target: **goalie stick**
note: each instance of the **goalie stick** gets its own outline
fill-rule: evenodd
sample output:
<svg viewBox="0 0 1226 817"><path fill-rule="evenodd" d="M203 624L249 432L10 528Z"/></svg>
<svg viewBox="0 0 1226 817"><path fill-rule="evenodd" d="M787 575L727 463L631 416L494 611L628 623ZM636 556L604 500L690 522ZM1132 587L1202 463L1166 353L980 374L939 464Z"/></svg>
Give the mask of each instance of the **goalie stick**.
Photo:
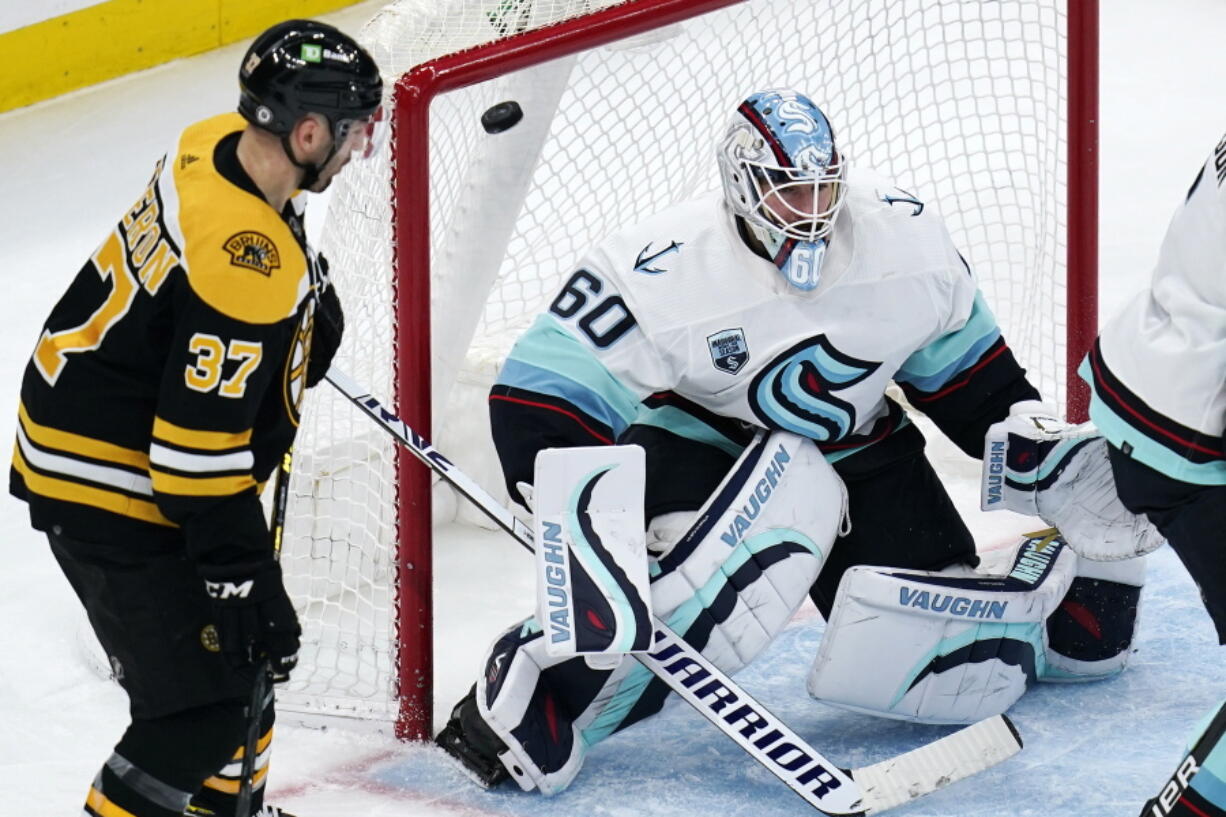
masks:
<svg viewBox="0 0 1226 817"><path fill-rule="evenodd" d="M1021 739L1010 721L1003 715L994 716L918 748L870 766L845 771L824 757L661 621L654 618L654 640L651 652L632 656L822 815L870 815L892 808L1000 763L1021 750ZM467 476L446 457L334 365L324 377L350 401L532 553L534 537L530 528Z"/></svg>

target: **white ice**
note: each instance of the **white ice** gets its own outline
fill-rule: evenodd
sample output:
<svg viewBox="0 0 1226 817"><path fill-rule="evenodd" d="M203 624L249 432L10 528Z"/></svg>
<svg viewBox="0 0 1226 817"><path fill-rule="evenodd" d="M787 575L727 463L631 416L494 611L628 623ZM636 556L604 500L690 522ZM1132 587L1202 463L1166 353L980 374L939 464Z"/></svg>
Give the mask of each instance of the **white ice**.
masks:
<svg viewBox="0 0 1226 817"><path fill-rule="evenodd" d="M11 439L21 373L42 321L84 258L142 185L154 158L185 123L233 107L237 89L234 74L241 46L232 46L0 116L0 439ZM1011 713L1028 744L1022 754L996 769L897 811L915 817L991 816L1134 817L1173 768L1190 725L1224 693L1226 669L1194 587L1168 548L1153 556L1132 666L1118 679L1084 686L1043 686L1027 694ZM305 817L372 815L692 816L801 814L805 806L684 706L679 706L594 748L582 776L568 792L550 799L509 790L480 793L432 750L382 737L283 725L278 732L269 799ZM1101 314L1108 315L1145 283L1167 220L1226 124L1226 4L1218 0L1106 0L1102 7ZM83 614L40 535L29 529L24 506L7 495L0 499L0 531L9 566L0 579L0 817L79 814L86 788L127 721L125 695L95 670ZM470 684L480 652L500 627L527 611L525 558L498 533L451 534L437 554L437 721ZM948 731L841 713L808 700L801 681L820 637L820 620L808 609L739 681L841 765L861 765L913 747ZM939 454L956 500L984 545L997 547L1026 526L1021 518L975 511L975 469L945 451ZM326 18L353 30L379 6L368 1Z"/></svg>

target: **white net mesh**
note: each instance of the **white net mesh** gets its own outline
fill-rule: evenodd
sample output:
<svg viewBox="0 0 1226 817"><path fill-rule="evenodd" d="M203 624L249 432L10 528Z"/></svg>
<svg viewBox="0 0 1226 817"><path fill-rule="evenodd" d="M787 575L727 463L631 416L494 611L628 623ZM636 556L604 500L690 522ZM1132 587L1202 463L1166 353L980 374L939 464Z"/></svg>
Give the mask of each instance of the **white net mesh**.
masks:
<svg viewBox="0 0 1226 817"><path fill-rule="evenodd" d="M634 39L443 95L430 106L430 202L434 435L438 447L496 495L504 495L488 436L484 396L509 345L560 286L562 276L586 248L614 229L684 199L719 187L713 145L736 102L756 88L796 87L824 107L850 164L876 169L942 212L955 241L976 272L1011 345L1048 399L1064 399L1067 21L1064 0L830 0L820 3L752 0ZM378 430L325 387L310 394L299 439L284 562L292 597L306 600L302 662L281 702L296 709L394 718L392 586L396 491L393 452ZM393 396L394 305L390 192L394 147L381 162L351 167L337 184L323 240L346 310L346 338L337 362L383 400ZM376 16L361 35L389 78L431 58L615 3L578 0L401 0ZM487 135L478 122L486 108L509 98L522 104L525 120L504 134Z"/></svg>

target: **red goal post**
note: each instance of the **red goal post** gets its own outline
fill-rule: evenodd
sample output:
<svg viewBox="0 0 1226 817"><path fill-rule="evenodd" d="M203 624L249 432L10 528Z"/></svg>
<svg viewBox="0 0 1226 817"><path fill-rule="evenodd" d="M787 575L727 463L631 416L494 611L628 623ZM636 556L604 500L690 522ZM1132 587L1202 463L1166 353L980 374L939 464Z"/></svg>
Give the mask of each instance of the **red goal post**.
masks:
<svg viewBox="0 0 1226 817"><path fill-rule="evenodd" d="M744 0L636 0L433 60L411 70L396 81L393 126L398 158L392 184L395 246L393 262L398 290L397 361L398 375L396 379L396 400L402 418L414 429L433 429L430 334L419 329L432 324L429 194L430 171L429 120L430 102L436 95L661 27ZM397 541L419 543L411 562L426 569L405 570L402 563L399 581L403 609L415 611L413 621L401 619L400 632L416 633L411 644L401 643L401 656L428 678L433 666L431 535L433 520L431 501L433 475L401 451L396 466L402 488ZM432 706L432 689L421 688L421 701L401 696L397 735L409 738L427 738L431 727L427 714Z"/></svg>
<svg viewBox="0 0 1226 817"><path fill-rule="evenodd" d="M827 110L852 164L867 164L937 200L1019 356L1071 415L1083 414L1087 394L1073 372L1096 332L1097 232L1097 0L965 0L936 4L913 0L833 0L817 3L776 0L570 0L573 7L609 6L535 27L536 7L568 0L449 0L445 7L473 6L494 25L496 38L416 63L397 78L391 100L393 132L381 179L368 190L343 178L334 194L324 241L346 307L348 334L339 362L382 395L414 429L434 437L435 417L453 424L434 442L499 496L497 468L469 464L466 442L487 432L446 402L469 349L494 336L484 378L510 340L517 321L538 311L580 249L617 225L649 215L620 202L568 245L546 259L520 260L522 247L553 242L550 224L488 227L467 209L505 189L512 191L491 205L523 220L556 201L592 201L603 188L578 172L611 148L603 140L627 111L678 102L643 97L648 80L608 72L591 81L577 62L565 90L550 91L557 118L543 125L528 153L504 160L542 178L455 183L442 198L439 166L466 163L450 149L479 131L474 108L448 107L449 94L532 70L544 72L566 55L596 55L604 46L638 36L621 51L662 72L652 53L705 26L735 30L675 48L682 63L703 62L705 75L721 71L743 31L747 47L792 63L725 78L718 89L690 102L711 107L709 121L722 123L734 102L768 77L805 91ZM433 712L432 479L413 458L382 446L342 419L350 408L313 394L304 415L284 562L292 596L305 600L303 663L280 700L291 710L393 722L399 737L426 738ZM362 35L387 71L398 40L386 32L406 24L416 38L446 40L447 12L427 26L429 0L400 0ZM696 155L684 176L690 193L713 188L715 126L686 133ZM461 269L489 251L490 281L455 284L455 267L440 280L439 266L458 255ZM485 296L525 270L544 281L539 292L513 281L515 306ZM575 121L616 116L557 148ZM480 383L461 403L484 413ZM748 40L760 17L770 18L764 42ZM653 128L636 136L676 146ZM475 316L454 307L456 298L477 303ZM497 150L502 134L476 136ZM375 222L385 224L369 237L357 236ZM968 123L964 130L946 126L946 118ZM779 44L798 27L797 44ZM537 111L525 104L525 125ZM462 325L440 342L450 323Z"/></svg>

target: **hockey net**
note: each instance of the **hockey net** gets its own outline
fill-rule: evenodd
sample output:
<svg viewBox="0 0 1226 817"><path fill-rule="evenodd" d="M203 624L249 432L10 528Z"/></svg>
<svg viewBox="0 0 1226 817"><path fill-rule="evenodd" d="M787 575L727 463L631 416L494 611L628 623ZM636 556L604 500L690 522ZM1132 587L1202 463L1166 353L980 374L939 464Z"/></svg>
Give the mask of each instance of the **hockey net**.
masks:
<svg viewBox="0 0 1226 817"><path fill-rule="evenodd" d="M719 186L713 146L735 104L753 89L799 88L824 108L852 165L876 169L942 212L1019 358L1046 396L1066 407L1070 364L1094 332L1093 121L1096 6L1091 0L829 0L820 3L785 0L400 0L377 14L360 34L388 78L402 77L393 96L393 139L379 160L351 166L334 187L322 243L345 305L347 335L336 362L497 496L505 496L489 439L485 395L509 346L559 287L563 276L586 248L617 227ZM300 666L280 697L282 709L397 723L400 735L423 735L431 720L430 476L327 386L309 394L298 442L282 563L305 628ZM478 121L487 108L514 99L526 113L523 121L503 133L487 134ZM435 489L435 517L455 514L455 500Z"/></svg>

